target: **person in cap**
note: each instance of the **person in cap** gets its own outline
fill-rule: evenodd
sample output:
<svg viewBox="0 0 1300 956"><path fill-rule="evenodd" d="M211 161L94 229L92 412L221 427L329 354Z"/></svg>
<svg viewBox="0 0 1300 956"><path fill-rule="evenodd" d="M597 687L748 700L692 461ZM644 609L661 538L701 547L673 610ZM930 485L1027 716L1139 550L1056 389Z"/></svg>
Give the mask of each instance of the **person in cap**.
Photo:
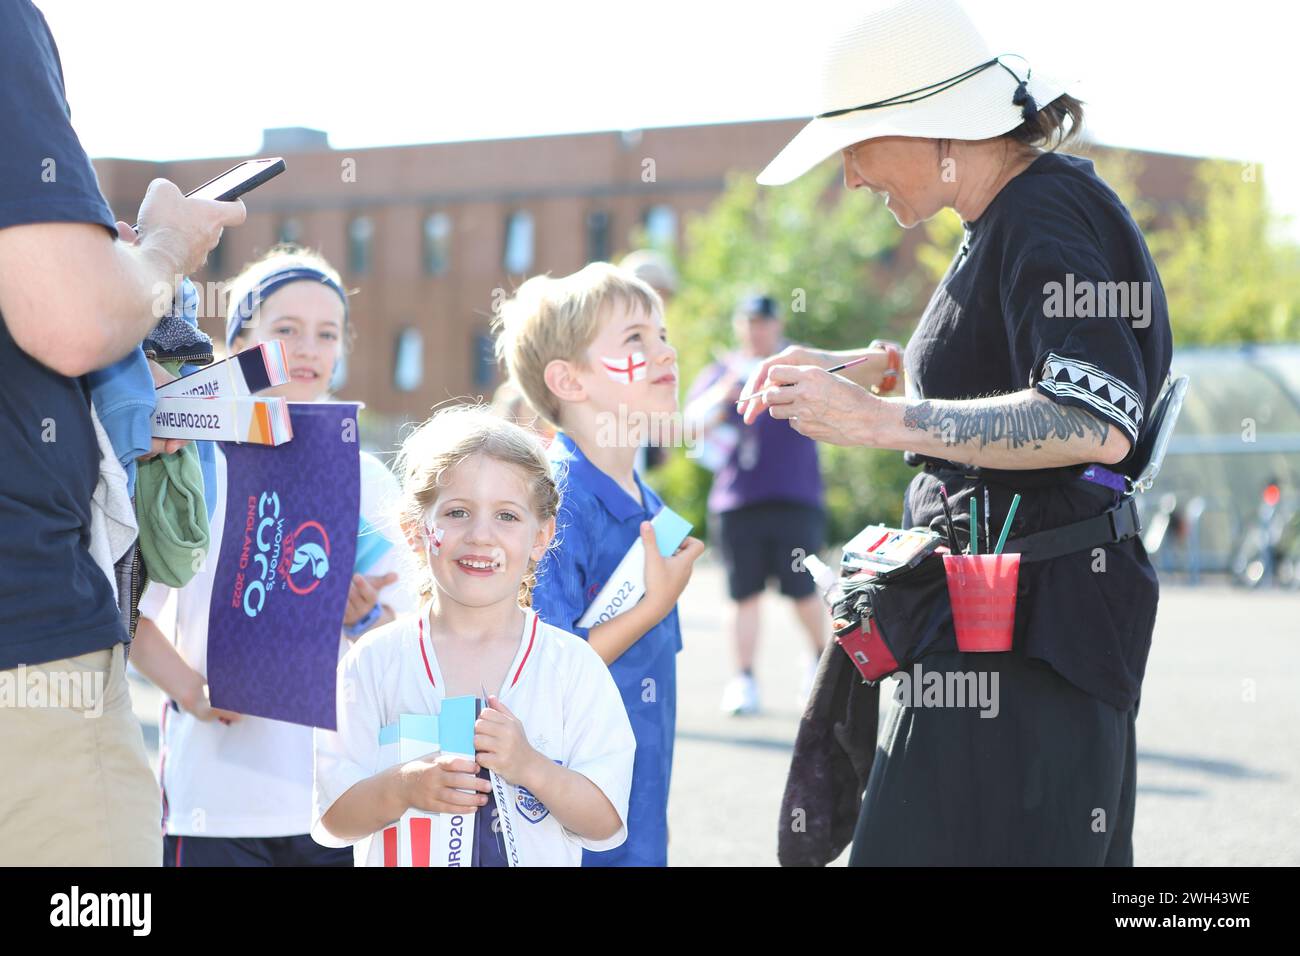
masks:
<svg viewBox="0 0 1300 956"><path fill-rule="evenodd" d="M868 350L828 353L793 346L759 364L747 384L743 415L748 423L765 411L819 442L898 449L923 468L907 487L902 527L942 528L941 488L952 502L958 547L990 548L1019 493L1006 552L1022 551L1012 653L981 654L939 649L918 662L952 688L954 677L984 672L998 681L996 717L971 705L923 706L914 694L892 702L865 788L851 858L853 864L1131 865L1135 785L1135 721L1157 606L1158 582L1138 536L1118 526L1088 547L1038 560L1052 549L1027 550L1025 537L1115 512L1138 469L1150 411L1169 373L1172 334L1157 267L1132 216L1088 161L1055 151L1081 130L1082 104L1029 60L990 46L955 0L909 0L867 13L835 36L819 66L823 81L816 116L758 177L761 184L784 184L838 151L847 187L878 192L905 229L952 207L965 223L965 240L931 298L905 350L906 398L885 398L871 390L897 373L887 348L840 376L823 369ZM972 528L967 517L970 496L989 519ZM955 649L947 617L941 644Z"/></svg>
<svg viewBox="0 0 1300 956"><path fill-rule="evenodd" d="M827 631L827 617L810 575L804 572L796 556L818 553L824 542L823 487L816 444L786 423L766 415L746 426L734 406L745 381L757 363L783 345L783 322L777 302L769 295L744 296L733 316L733 328L739 349L719 357L699 374L689 393L685 417L703 433L700 462L715 472L708 499L711 541L716 544L727 573L731 634L736 657L736 672L723 689L720 710L734 716L753 714L760 710L758 686L753 674L761 616L761 600L769 580L776 577L782 594L791 599L810 647L799 699L806 698Z"/></svg>

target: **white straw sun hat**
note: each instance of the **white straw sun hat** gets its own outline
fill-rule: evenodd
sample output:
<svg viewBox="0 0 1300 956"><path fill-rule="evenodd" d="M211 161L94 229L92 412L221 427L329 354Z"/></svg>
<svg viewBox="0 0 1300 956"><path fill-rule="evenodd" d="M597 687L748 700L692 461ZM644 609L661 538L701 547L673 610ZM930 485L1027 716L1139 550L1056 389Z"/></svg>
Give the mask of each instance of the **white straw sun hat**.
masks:
<svg viewBox="0 0 1300 956"><path fill-rule="evenodd" d="M886 135L977 140L1008 133L1066 91L1063 83L1042 74L1017 54L995 54L957 0L903 0L869 12L838 32L824 51L818 65L821 81L815 116L757 177L760 184L779 185L792 181L829 156L856 142Z"/></svg>

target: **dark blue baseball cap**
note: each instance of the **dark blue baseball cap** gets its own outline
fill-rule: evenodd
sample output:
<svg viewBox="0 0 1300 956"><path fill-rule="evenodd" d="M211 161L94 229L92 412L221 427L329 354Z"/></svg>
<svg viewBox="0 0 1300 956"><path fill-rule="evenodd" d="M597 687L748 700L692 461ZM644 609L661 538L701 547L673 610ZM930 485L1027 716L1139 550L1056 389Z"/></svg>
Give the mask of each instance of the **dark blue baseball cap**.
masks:
<svg viewBox="0 0 1300 956"><path fill-rule="evenodd" d="M737 313L742 315L757 316L773 319L779 317L776 301L771 296L763 294L751 294L742 298L737 308Z"/></svg>

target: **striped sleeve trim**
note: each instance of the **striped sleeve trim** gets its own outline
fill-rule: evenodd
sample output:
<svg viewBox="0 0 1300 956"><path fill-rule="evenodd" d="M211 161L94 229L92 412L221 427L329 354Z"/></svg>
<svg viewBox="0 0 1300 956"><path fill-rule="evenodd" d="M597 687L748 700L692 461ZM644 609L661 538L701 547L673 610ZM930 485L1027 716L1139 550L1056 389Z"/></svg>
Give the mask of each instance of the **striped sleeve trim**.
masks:
<svg viewBox="0 0 1300 956"><path fill-rule="evenodd" d="M1075 399L1114 423L1126 433L1130 441L1136 443L1143 416L1142 401L1131 387L1093 364L1049 353L1042 364L1042 374L1035 386L1052 397Z"/></svg>

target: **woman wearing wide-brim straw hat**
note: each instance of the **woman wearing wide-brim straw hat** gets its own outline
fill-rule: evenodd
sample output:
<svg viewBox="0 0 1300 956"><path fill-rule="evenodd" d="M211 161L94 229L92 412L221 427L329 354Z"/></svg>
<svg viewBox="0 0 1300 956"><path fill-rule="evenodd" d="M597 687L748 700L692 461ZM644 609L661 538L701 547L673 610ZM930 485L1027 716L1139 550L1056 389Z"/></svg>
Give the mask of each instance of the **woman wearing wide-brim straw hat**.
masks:
<svg viewBox="0 0 1300 956"><path fill-rule="evenodd" d="M819 63L823 91L814 118L758 177L761 184L785 184L836 152L843 154L845 185L886 194L886 205L905 229L953 207L966 225L966 237L905 348L906 397L889 397L899 356L890 346L833 353L793 347L763 362L746 385L745 420L767 411L817 441L903 450L922 469L907 488L902 526L943 528L941 487L953 503L959 548L970 539L969 499L992 514L975 529L980 554L994 544L1016 492L1023 496L1010 530L1009 552L1027 535L1075 524L1122 504L1126 477L1135 476L1149 411L1169 373L1171 338L1163 290L1143 238L1127 210L1087 161L1054 151L1079 130L1083 106L1034 62L990 46L956 1L910 0L862 16L836 35ZM937 651L924 656L908 677L938 672L941 692L923 695L920 687L892 700L862 801L851 860L855 864L1131 864L1135 781L1135 717L1157 606L1158 582L1139 540L1120 527L1098 539L1093 521L1091 547L1021 564L1012 653ZM951 694L959 674L972 674L987 697L962 702ZM823 369L862 355L870 359L837 376Z"/></svg>

